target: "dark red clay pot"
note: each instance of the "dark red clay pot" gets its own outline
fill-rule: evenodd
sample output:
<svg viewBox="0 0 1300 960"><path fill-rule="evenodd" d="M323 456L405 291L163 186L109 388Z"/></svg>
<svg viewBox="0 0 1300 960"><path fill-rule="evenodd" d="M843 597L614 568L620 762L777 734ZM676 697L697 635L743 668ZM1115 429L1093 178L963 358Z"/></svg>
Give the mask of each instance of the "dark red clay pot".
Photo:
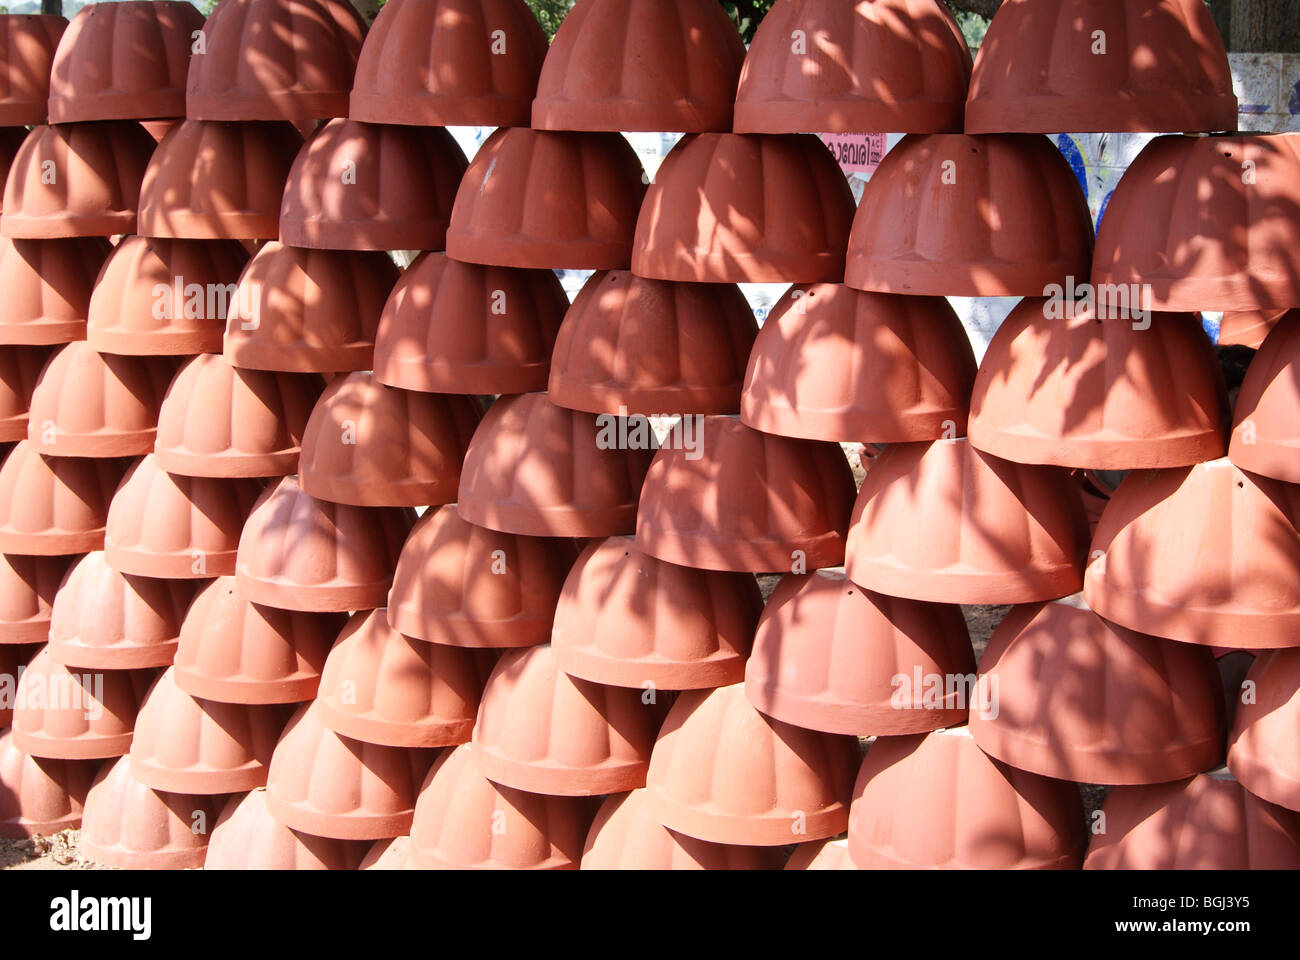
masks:
<svg viewBox="0 0 1300 960"><path fill-rule="evenodd" d="M0 17L0 126L19 126L41 124L46 120L51 70L57 46L69 22L59 15L14 15Z"/></svg>
<svg viewBox="0 0 1300 960"><path fill-rule="evenodd" d="M48 240L0 240L0 288L6 292L0 310L0 341L7 344L44 345L64 343L86 338L88 312L97 275L111 248L102 237Z"/></svg>
<svg viewBox="0 0 1300 960"><path fill-rule="evenodd" d="M568 674L597 683L641 689L647 686L670 690L719 687L741 681L763 603L757 582L751 575L696 570L660 561L637 550L633 537L612 537L588 545L570 571L557 607L551 642L556 664Z"/></svg>
<svg viewBox="0 0 1300 960"><path fill-rule="evenodd" d="M83 806L96 770L96 763L47 759L29 756L13 746L11 733L6 730L0 734L0 838L21 839L39 835L50 836L81 824Z"/></svg>
<svg viewBox="0 0 1300 960"><path fill-rule="evenodd" d="M1085 584L1085 597L1095 613L1130 629L1188 643L1258 649L1300 646L1300 584L1286 572L1300 565L1300 488L1239 470L1225 459L1186 468L1130 473L1111 498L1093 539Z"/></svg>
<svg viewBox="0 0 1300 960"><path fill-rule="evenodd" d="M396 508L365 508L334 504L312 498L302 491L296 478L287 477L265 492L255 505L241 533L236 575L238 587L250 601L286 609L313 612L344 612L384 606L402 544L415 519L414 511Z"/></svg>
<svg viewBox="0 0 1300 960"><path fill-rule="evenodd" d="M1144 284L1151 309L1248 311L1300 307L1300 272L1295 251L1300 248L1300 221L1294 213L1300 204L1300 134L1272 136L1194 137L1167 136L1153 139L1132 162L1112 194L1098 237L1092 272L1093 285Z"/></svg>
<svg viewBox="0 0 1300 960"><path fill-rule="evenodd" d="M729 417L711 417L695 422L693 439L682 432L682 442L665 446L654 458L641 496L636 529L636 546L643 552L671 563L704 569L743 572L802 571L841 564L855 486L853 475L841 449L835 444L797 440L760 433Z"/></svg>
<svg viewBox="0 0 1300 960"><path fill-rule="evenodd" d="M740 133L791 133L811 131L932 133L961 131L972 58L959 27L945 5L934 0L878 0L848 4L839 0L779 0L763 18L748 50L736 97L735 130Z"/></svg>
<svg viewBox="0 0 1300 960"><path fill-rule="evenodd" d="M269 812L266 788L258 788L242 796L230 797L210 834L204 870L357 870L371 845L366 841L339 840L309 835L292 829L278 822Z"/></svg>
<svg viewBox="0 0 1300 960"><path fill-rule="evenodd" d="M1012 768L983 754L965 726L915 736L878 738L869 748L855 782L849 829L849 854L858 869L1079 869L1084 854L1084 809L1076 786Z"/></svg>
<svg viewBox="0 0 1300 960"><path fill-rule="evenodd" d="M0 684L4 689L4 699L0 701L0 729L11 726L13 720L16 697L14 693L18 680L30 661L46 647L40 640L34 643L23 644L11 643L0 644Z"/></svg>
<svg viewBox="0 0 1300 960"><path fill-rule="evenodd" d="M1295 463L1300 440L1297 430L1300 414L1300 387L1297 383L1297 363L1300 359L1300 309L1282 315L1259 348L1259 352L1250 362L1234 407L1233 426L1228 453L1230 459L1241 469L1291 483L1300 482L1300 471Z"/></svg>
<svg viewBox="0 0 1300 960"><path fill-rule="evenodd" d="M728 414L738 412L742 377L758 329L753 312L735 285L674 283L639 278L626 271L597 272L585 284L565 316L556 341L549 382L550 400L560 406L597 413L654 415L670 413Z"/></svg>
<svg viewBox="0 0 1300 960"><path fill-rule="evenodd" d="M535 269L561 268L602 270L627 267L631 263L633 234L645 189L644 171L636 154L625 138L614 134L564 134L513 128L497 130L481 147L462 178L447 235L446 250L452 258L473 263Z"/></svg>
<svg viewBox="0 0 1300 960"><path fill-rule="evenodd" d="M28 133L27 127L0 127L0 176L7 178L8 173L19 150Z"/></svg>
<svg viewBox="0 0 1300 960"><path fill-rule="evenodd" d="M363 122L410 125L527 126L539 73L549 45L531 9L521 0L389 0L380 10L366 36L357 64L351 93L349 117Z"/></svg>
<svg viewBox="0 0 1300 960"><path fill-rule="evenodd" d="M6 345L0 347L0 442L15 442L26 437L30 401L40 373L54 351L41 346Z"/></svg>
<svg viewBox="0 0 1300 960"><path fill-rule="evenodd" d="M41 456L27 440L15 445L0 467L0 552L40 556L80 554L103 548L106 519L110 501L123 474L122 463L108 460Z"/></svg>
<svg viewBox="0 0 1300 960"><path fill-rule="evenodd" d="M347 116L349 94L365 31L365 21L347 0L222 0L202 28L206 52L192 59L187 79L186 112L190 118L225 121L286 120L301 124L319 118Z"/></svg>
<svg viewBox="0 0 1300 960"><path fill-rule="evenodd" d="M463 263L438 252L424 252L401 275L383 308L375 338L374 378L390 386L415 391L485 395L545 391L556 336L570 303L555 273L550 270L520 270Z"/></svg>
<svg viewBox="0 0 1300 960"><path fill-rule="evenodd" d="M231 239L276 239L279 234L279 215L284 186L295 157L303 143L302 136L289 123L221 123L189 119L173 127L156 147L141 188L139 233L154 238Z"/></svg>
<svg viewBox="0 0 1300 960"><path fill-rule="evenodd" d="M548 130L705 132L730 130L736 86L746 49L731 19L713 0L581 0L565 18L544 61L532 110L532 127Z"/></svg>
<svg viewBox="0 0 1300 960"><path fill-rule="evenodd" d="M1252 685L1252 698L1246 699L1244 686L1232 692L1236 702L1236 714L1229 740L1228 764L1234 775L1252 794L1292 810L1300 810L1300 758L1297 751L1297 739L1300 732L1300 652L1292 649L1265 652L1256 658L1245 678Z"/></svg>
<svg viewBox="0 0 1300 960"><path fill-rule="evenodd" d="M25 556L14 554L0 554L0 651L7 645L17 645L46 642L48 633L52 607L59 586L75 557L66 556Z"/></svg>
<svg viewBox="0 0 1300 960"><path fill-rule="evenodd" d="M690 282L837 282L843 278L844 254L853 216L853 196L843 173L819 138L811 135L758 136L703 134L683 139L665 158L645 199L637 223L632 268L638 276Z"/></svg>
<svg viewBox="0 0 1300 960"><path fill-rule="evenodd" d="M386 253L312 250L273 243L264 244L242 274L225 335L224 357L237 367L290 372L331 372L369 369L373 362L375 334L384 303L401 273Z"/></svg>
<svg viewBox="0 0 1300 960"><path fill-rule="evenodd" d="M847 838L814 841L797 845L784 866L784 870L857 870L849 854Z"/></svg>
<svg viewBox="0 0 1300 960"><path fill-rule="evenodd" d="M983 452L1018 462L1111 470L1180 466L1219 458L1225 453L1226 386L1215 351L1202 329L1198 314L1151 314L1148 326L1110 316L1106 310L1030 297L1016 306L994 335L983 358L971 399L970 442Z"/></svg>
<svg viewBox="0 0 1300 960"><path fill-rule="evenodd" d="M50 78L49 115L52 123L125 119L185 117L185 83L193 43L192 34L203 27L204 17L191 3L174 0L147 2L93 3L79 11L58 43Z"/></svg>
<svg viewBox="0 0 1300 960"><path fill-rule="evenodd" d="M1049 600L1080 590L1089 533L1079 489L1063 470L1012 463L980 452L964 439L889 447L873 464L858 494L848 538L846 569L850 580L876 592L939 602L978 604L1005 604Z"/></svg>
<svg viewBox="0 0 1300 960"><path fill-rule="evenodd" d="M617 422L602 425L595 415L567 410L553 404L544 393L499 398L485 415L468 448L461 471L458 512L467 522L497 530L531 536L600 537L630 532L635 524L638 495L654 452L650 449L617 449ZM644 434L654 441L646 423ZM614 444L603 442L612 433Z"/></svg>
<svg viewBox="0 0 1300 960"><path fill-rule="evenodd" d="M1149 132L1236 130L1238 111L1225 46L1207 6L1197 0L1158 0L1154 4L1123 0L1068 0L1062 3L1018 2L1000 6L984 37L975 66L966 113L966 129L968 133ZM1098 50L1098 30L1107 48Z"/></svg>
<svg viewBox="0 0 1300 960"><path fill-rule="evenodd" d="M808 575L788 575L778 584L760 618L745 673L745 693L752 704L768 716L806 729L858 736L913 734L965 722L974 686L975 657L960 609L953 605L924 603L867 592L847 580L841 572L824 570ZM970 678L969 686L954 682L955 678Z"/></svg>
<svg viewBox="0 0 1300 960"><path fill-rule="evenodd" d="M969 340L955 312L944 299L867 293L830 283L795 286L780 299L762 327L749 358L740 410L743 422L764 432L799 438L844 441L902 442L963 435L966 429L968 401L977 366Z"/></svg>
<svg viewBox="0 0 1300 960"><path fill-rule="evenodd" d="M1278 322L1288 311L1272 309L1264 311L1226 311L1221 320L1217 345L1222 346L1242 345L1258 350L1267 336Z"/></svg>

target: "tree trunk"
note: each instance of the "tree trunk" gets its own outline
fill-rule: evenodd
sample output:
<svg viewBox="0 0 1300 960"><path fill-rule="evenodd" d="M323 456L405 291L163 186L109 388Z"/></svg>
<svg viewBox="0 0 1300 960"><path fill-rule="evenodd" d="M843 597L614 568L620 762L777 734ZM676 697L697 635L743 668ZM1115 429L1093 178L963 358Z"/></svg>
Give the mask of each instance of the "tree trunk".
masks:
<svg viewBox="0 0 1300 960"><path fill-rule="evenodd" d="M44 15L62 15L63 9L63 5L62 0L41 0L40 12Z"/></svg>
<svg viewBox="0 0 1300 960"><path fill-rule="evenodd" d="M1235 52L1300 52L1300 17L1295 0L1232 0L1230 29L1227 35L1229 50Z"/></svg>
<svg viewBox="0 0 1300 960"><path fill-rule="evenodd" d="M379 0L352 0L353 5L361 15L367 24L372 23L379 12L380 6Z"/></svg>

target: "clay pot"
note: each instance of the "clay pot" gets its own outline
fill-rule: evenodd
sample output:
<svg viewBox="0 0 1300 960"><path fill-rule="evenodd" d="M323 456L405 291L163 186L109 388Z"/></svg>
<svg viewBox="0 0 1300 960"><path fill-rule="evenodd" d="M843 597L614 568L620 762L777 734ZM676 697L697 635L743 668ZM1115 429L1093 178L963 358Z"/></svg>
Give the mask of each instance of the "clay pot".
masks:
<svg viewBox="0 0 1300 960"><path fill-rule="evenodd" d="M982 753L965 726L915 736L878 738L869 748L854 785L848 841L850 856L858 869L1079 869L1083 858L1085 817L1077 786L1012 768Z"/></svg>
<svg viewBox="0 0 1300 960"><path fill-rule="evenodd" d="M385 253L308 250L273 242L264 244L242 273L225 336L224 357L235 366L289 372L332 372L370 369L373 361L375 333L384 303L400 274L396 265Z"/></svg>
<svg viewBox="0 0 1300 960"><path fill-rule="evenodd" d="M666 446L658 453L646 477L637 517L636 546L645 553L671 563L706 569L742 572L771 572L832 566L843 562L845 537L855 484L852 472L841 449L834 444L790 439L761 433L731 418L711 417L694 421L693 439L681 430L682 442Z"/></svg>
<svg viewBox="0 0 1300 960"><path fill-rule="evenodd" d="M236 574L238 587L251 602L292 610L315 612L346 612L384 606L401 546L415 519L413 510L393 508L364 508L335 504L312 498L302 491L296 478L286 477L260 497L246 521L241 535Z"/></svg>
<svg viewBox="0 0 1300 960"><path fill-rule="evenodd" d="M595 415L567 410L552 403L544 393L499 398L486 413L467 449L461 471L458 512L467 522L497 530L532 536L600 537L630 532L635 524L638 496L653 454L652 448L619 449L615 418L602 422ZM647 421L642 421L642 439L654 443Z"/></svg>
<svg viewBox="0 0 1300 960"><path fill-rule="evenodd" d="M1024 603L1067 596L1080 590L1089 532L1078 487L1063 470L1010 463L983 453L963 439L891 447L872 464L855 503L848 539L846 569L850 579L867 589L896 596L940 602L978 604Z"/></svg>
<svg viewBox="0 0 1300 960"><path fill-rule="evenodd" d="M1300 391L1297 384L1296 362L1300 359L1300 309L1283 315L1264 341L1248 368L1235 404L1229 458L1242 469L1292 483L1300 482L1300 471L1294 462L1300 439L1296 434L1296 416L1300 411Z"/></svg>
<svg viewBox="0 0 1300 960"><path fill-rule="evenodd" d="M283 825L310 835L348 840L374 840L401 836L410 833L417 792L438 752L376 745L341 737L323 724L318 707L305 705L292 717L272 756L266 802L269 813Z"/></svg>
<svg viewBox="0 0 1300 960"><path fill-rule="evenodd" d="M632 268L639 277L698 282L837 282L843 277L845 249L853 216L853 196L843 173L819 138L811 135L758 136L703 134L683 139L664 160L648 192L637 223Z"/></svg>
<svg viewBox="0 0 1300 960"><path fill-rule="evenodd" d="M1092 272L1092 284L1144 285L1143 296L1152 309L1250 311L1300 306L1300 272L1294 251L1300 247L1300 222L1295 213L1300 203L1300 135L1213 137L1160 137L1151 141L1128 167L1112 195L1098 237Z"/></svg>
<svg viewBox="0 0 1300 960"><path fill-rule="evenodd" d="M147 454L153 450L160 403L175 369L168 360L99 354L84 341L77 341L59 349L43 370L32 397L27 436L31 446L42 455L62 457L126 457Z"/></svg>
<svg viewBox="0 0 1300 960"><path fill-rule="evenodd" d="M51 70L56 49L69 21L58 15L14 15L0 17L0 125L13 126L40 124L46 120Z"/></svg>
<svg viewBox="0 0 1300 960"><path fill-rule="evenodd" d="M247 253L238 242L226 240L165 240L133 236L123 238L113 249L90 296L86 336L91 347L99 352L130 355L188 355L221 351L226 318L230 310L234 284L247 261Z"/></svg>
<svg viewBox="0 0 1300 960"><path fill-rule="evenodd" d="M653 415L667 413L729 414L739 410L741 378L758 330L753 313L740 290L733 285L678 284L635 277L628 271L597 272L588 280L566 314L556 342L549 387L552 402L565 407L597 413Z"/></svg>
<svg viewBox="0 0 1300 960"><path fill-rule="evenodd" d="M354 615L339 636L325 665L316 702L321 721L338 734L357 740L400 747L439 747L468 742L478 709L481 692L496 659L496 653L436 645L407 637L389 627L386 610L380 609Z"/></svg>
<svg viewBox="0 0 1300 960"><path fill-rule="evenodd" d="M235 477L280 476L297 471L301 439L314 404L320 393L320 379L310 375L288 374L236 368L220 355L208 354L197 356L178 371L159 409L155 460L164 471L190 476Z"/></svg>
<svg viewBox="0 0 1300 960"><path fill-rule="evenodd" d="M261 488L257 481L187 477L165 472L150 454L131 468L112 500L107 519L104 550L108 563L122 572L143 576L182 579L204 579L234 573L236 549L243 525Z"/></svg>
<svg viewBox="0 0 1300 960"><path fill-rule="evenodd" d="M120 670L170 666L176 650L181 623L195 592L193 586L185 581L153 579L122 574L107 565L102 551L88 554L71 567L54 600L49 629L49 655L57 662L78 670Z"/></svg>
<svg viewBox="0 0 1300 960"><path fill-rule="evenodd" d="M641 690L599 685L567 675L558 668L550 645L508 651L502 655L484 687L473 733L474 760L479 773L496 783L535 793L559 796L594 796L634 789L644 785L652 745L665 711L655 698L643 703Z"/></svg>
<svg viewBox="0 0 1300 960"><path fill-rule="evenodd" d="M1228 762L1233 773L1252 794L1292 810L1300 810L1300 764L1297 760L1296 744L1300 706L1300 651L1280 650L1265 653L1256 658L1245 678L1253 687L1253 698L1248 701L1242 695L1243 687L1239 685L1233 694L1236 704L1236 714L1229 740Z"/></svg>
<svg viewBox="0 0 1300 960"><path fill-rule="evenodd" d="M1243 345L1257 351L1276 324L1288 311L1284 310L1268 310L1264 311L1228 311L1223 314L1216 343L1220 346Z"/></svg>
<svg viewBox="0 0 1300 960"><path fill-rule="evenodd" d="M531 9L519 0L388 0L373 22L361 50L352 87L349 117L363 122L411 125L527 126L538 76L549 45Z"/></svg>
<svg viewBox="0 0 1300 960"><path fill-rule="evenodd" d="M0 346L0 442L14 442L27 437L28 412L32 395L40 373L53 351L43 346Z"/></svg>
<svg viewBox="0 0 1300 960"><path fill-rule="evenodd" d="M1206 5L1198 0L1164 0L1140 4L1119 0L1098 3L1072 0L1061 4L1023 3L1000 6L984 37L975 63L966 115L968 133L1151 132L1235 130L1239 114L1223 40ZM1111 48L1097 51L1098 31Z"/></svg>
<svg viewBox="0 0 1300 960"><path fill-rule="evenodd" d="M360 870L405 870L410 854L411 840L409 836L376 840L369 847L358 868Z"/></svg>
<svg viewBox="0 0 1300 960"><path fill-rule="evenodd" d="M1300 585L1286 572L1300 564L1300 488L1239 470L1224 459L1191 467L1130 473L1109 501L1093 539L1084 590L1087 602L1098 615L1133 630L1190 643L1267 649L1300 645Z"/></svg>
<svg viewBox="0 0 1300 960"><path fill-rule="evenodd" d="M27 440L15 445L0 467L0 552L42 556L72 555L102 549L109 503L123 472L118 461L41 456Z"/></svg>
<svg viewBox="0 0 1300 960"><path fill-rule="evenodd" d="M847 837L840 839L826 839L798 844L785 865L785 870L857 870L849 854Z"/></svg>
<svg viewBox="0 0 1300 960"><path fill-rule="evenodd" d="M174 126L158 144L145 175L141 189L139 233L152 238L235 239L276 239L279 234L279 213L284 186L295 157L303 143L302 136L288 123L229 123L207 122L191 118ZM206 61L215 55L209 52L196 59Z"/></svg>
<svg viewBox="0 0 1300 960"><path fill-rule="evenodd" d="M499 266L539 269L558 268L603 270L627 267L631 261L632 243L638 213L646 187L640 160L627 141L616 134L566 134L511 128L497 130L479 149L461 181L446 238L447 255L457 260Z"/></svg>
<svg viewBox="0 0 1300 960"><path fill-rule="evenodd" d="M1110 316L1108 308L1033 298L1022 300L995 333L983 358L971 400L971 444L984 452L1018 462L1117 470L1187 465L1223 456L1227 398L1222 369L1196 314L1153 314L1147 326Z"/></svg>
<svg viewBox="0 0 1300 960"><path fill-rule="evenodd" d="M713 0L582 0L564 19L545 58L532 111L532 126L544 130L695 132L730 130L736 85L746 49L731 20Z"/></svg>
<svg viewBox="0 0 1300 960"><path fill-rule="evenodd" d="M202 28L206 52L191 61L187 82L186 113L191 118L222 121L287 120L302 123L319 118L347 116L349 94L365 31L365 21L347 0L222 0Z"/></svg>
<svg viewBox="0 0 1300 960"><path fill-rule="evenodd" d="M786 575L770 596L754 635L754 650L745 670L745 692L750 702L768 716L806 729L858 736L916 734L964 722L972 704L975 670L974 651L959 607L943 604L929 604L871 593L852 584L838 571L822 571L807 575Z"/></svg>
<svg viewBox="0 0 1300 960"><path fill-rule="evenodd" d="M902 297L856 291L839 284L796 285L779 300L762 327L749 357L740 409L743 422L764 432L799 438L844 441L904 442L962 435L966 429L968 401L977 366L968 337L954 311L943 298Z"/></svg>
<svg viewBox="0 0 1300 960"><path fill-rule="evenodd" d="M12 554L0 554L0 651L5 645L43 643L47 638L53 602L62 579L75 558L60 556L24 556Z"/></svg>
<svg viewBox="0 0 1300 960"><path fill-rule="evenodd" d="M96 769L93 763L38 758L27 755L14 746L10 731L0 732L0 838L21 839L38 835L51 836L66 829L80 827L83 806Z"/></svg>
<svg viewBox="0 0 1300 960"><path fill-rule="evenodd" d="M49 116L52 124L104 120L185 117L185 78L190 59L193 33L203 27L205 17L188 1L94 3L78 12L59 42L50 75Z"/></svg>
<svg viewBox="0 0 1300 960"><path fill-rule="evenodd" d="M204 870L356 870L370 847L369 842L330 839L302 833L280 824L268 811L266 788L258 788L242 796L231 797L222 810L210 836Z"/></svg>
<svg viewBox="0 0 1300 960"><path fill-rule="evenodd" d="M763 603L756 580L750 575L695 570L654 559L638 550L632 537L612 537L587 545L570 572L556 610L551 646L557 666L566 673L592 682L640 689L650 687L673 690L723 686L741 681Z"/></svg>
<svg viewBox="0 0 1300 960"><path fill-rule="evenodd" d="M1092 839L1084 869L1196 870L1292 870L1300 868L1300 816L1254 796L1224 771L1167 784L1121 787L1109 790L1100 811L1106 818L1106 830Z"/></svg>
<svg viewBox="0 0 1300 960"><path fill-rule="evenodd" d="M0 289L7 291L0 312L0 343L36 345L65 343L85 338L88 311L96 276L111 247L102 237L37 241L0 239Z"/></svg>

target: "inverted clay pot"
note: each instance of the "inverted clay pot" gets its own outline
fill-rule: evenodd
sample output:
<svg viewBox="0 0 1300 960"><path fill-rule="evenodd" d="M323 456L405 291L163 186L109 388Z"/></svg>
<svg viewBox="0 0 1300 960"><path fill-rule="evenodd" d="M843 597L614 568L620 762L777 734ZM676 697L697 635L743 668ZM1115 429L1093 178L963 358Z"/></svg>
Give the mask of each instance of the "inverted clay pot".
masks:
<svg viewBox="0 0 1300 960"><path fill-rule="evenodd" d="M312 250L271 242L262 246L242 274L225 335L224 355L234 366L290 372L332 372L370 369L373 362L375 334L385 302L401 272L386 253Z"/></svg>
<svg viewBox="0 0 1300 960"><path fill-rule="evenodd" d="M846 3L835 0L779 0L762 20L747 53L736 96L735 129L737 133L792 133L808 131L933 133L961 131L972 59L963 36L947 7L934 0L877 0L867 3Z"/></svg>
<svg viewBox="0 0 1300 960"><path fill-rule="evenodd" d="M1283 315L1265 339L1249 365L1234 407L1233 426L1228 454L1233 463L1244 470L1291 483L1300 482L1300 471L1296 464L1300 441L1296 430L1297 416L1300 412L1300 385L1297 381L1296 364L1300 357L1300 309Z"/></svg>
<svg viewBox="0 0 1300 960"><path fill-rule="evenodd" d="M1089 532L1078 487L1063 470L1007 462L978 451L965 439L892 446L872 464L855 503L848 539L846 569L849 578L867 589L891 595L939 602L981 604L1025 603L1067 596L1080 590Z"/></svg>
<svg viewBox="0 0 1300 960"><path fill-rule="evenodd" d="M843 277L844 255L853 216L853 196L843 173L819 138L808 134L774 136L703 134L681 140L664 160L646 197L637 222L632 268L638 276L690 282L837 282Z"/></svg>
<svg viewBox="0 0 1300 960"><path fill-rule="evenodd" d="M535 269L560 268L601 270L627 267L631 263L633 235L646 186L640 161L628 142L617 134L567 134L513 128L497 130L479 149L460 183L445 246L450 257L473 263Z"/></svg>
<svg viewBox="0 0 1300 960"><path fill-rule="evenodd" d="M0 345L0 442L15 442L26 437L30 401L40 373L53 351L41 346Z"/></svg>
<svg viewBox="0 0 1300 960"><path fill-rule="evenodd" d="M1260 349L1265 339L1278 322L1289 311L1272 309L1261 311L1228 311L1223 314L1216 343L1220 346L1242 345L1256 350Z"/></svg>
<svg viewBox="0 0 1300 960"><path fill-rule="evenodd" d="M210 835L204 870L357 870L371 845L365 841L340 840L314 836L294 830L278 822L268 811L266 788L257 788L242 796L231 797L222 810Z"/></svg>
<svg viewBox="0 0 1300 960"><path fill-rule="evenodd" d="M1300 222L1294 214L1300 202L1300 134L1271 136L1207 137L1165 136L1150 141L1129 166L1112 194L1098 233L1092 272L1092 284L1140 285L1151 309L1249 311L1300 307Z"/></svg>
<svg viewBox="0 0 1300 960"><path fill-rule="evenodd" d="M50 81L49 116L51 124L118 119L172 118L185 116L185 85L194 33L204 26L204 17L191 3L174 1L94 3L78 12L60 40L52 66Z"/></svg>
<svg viewBox="0 0 1300 960"><path fill-rule="evenodd" d="M1149 327L1111 316L1108 309L1029 297L1019 303L994 334L975 380L969 434L975 448L1009 460L1083 468L1123 470L1187 465L1220 457L1225 451L1224 424L1227 400L1222 368L1196 314L1152 314Z"/></svg>
<svg viewBox="0 0 1300 960"><path fill-rule="evenodd" d="M903 442L961 435L966 429L969 396L976 371L975 354L956 314L945 299L867 293L830 283L795 286L782 297L764 323L749 357L740 409L743 422L764 432L799 438L842 441Z"/></svg>
<svg viewBox="0 0 1300 960"><path fill-rule="evenodd" d="M411 839L408 835L400 837L383 839L368 843L368 849L357 869L362 870L405 870L410 855Z"/></svg>
<svg viewBox="0 0 1300 960"><path fill-rule="evenodd" d="M141 188L139 234L154 238L230 239L275 239L279 234L280 205L288 173L303 142L301 134L289 123L222 123L188 119L172 128L156 147ZM206 60L213 54L204 54L195 60Z"/></svg>
<svg viewBox="0 0 1300 960"><path fill-rule="evenodd" d="M79 554L102 549L109 503L122 476L122 468L117 461L107 460L41 456L27 440L15 445L0 467L0 552L44 556Z"/></svg>
<svg viewBox="0 0 1300 960"><path fill-rule="evenodd" d="M236 576L238 587L251 602L292 610L315 612L344 612L384 606L401 546L414 521L414 511L396 508L362 508L316 500L303 492L296 478L286 477L262 495L250 513L240 536Z"/></svg>
<svg viewBox="0 0 1300 960"><path fill-rule="evenodd" d="M95 763L39 758L27 755L14 746L9 730L0 734L0 838L21 839L37 835L48 836L80 826L83 806L96 770Z"/></svg>
<svg viewBox="0 0 1300 960"><path fill-rule="evenodd" d="M507 651L490 674L483 692L473 736L475 765L481 774L496 783L535 793L560 796L594 796L634 789L644 785L652 744L664 712L657 698L643 703L641 690L599 685L567 675L559 669L550 645Z"/></svg>
<svg viewBox="0 0 1300 960"><path fill-rule="evenodd" d="M819 571L806 575L786 575L773 591L759 621L745 675L745 691L750 703L770 717L807 729L858 736L914 734L965 722L974 687L975 657L959 607L884 596L860 589L837 571ZM952 678L970 678L970 683L954 683Z"/></svg>
<svg viewBox="0 0 1300 960"><path fill-rule="evenodd" d="M757 331L754 315L740 290L733 285L671 283L640 278L627 271L597 272L587 281L566 314L555 345L549 384L550 400L560 406L597 413L653 415L671 413L729 414L739 410L741 380Z"/></svg>
<svg viewBox="0 0 1300 960"><path fill-rule="evenodd" d="M847 837L839 839L826 839L798 844L784 866L785 870L857 870L849 854Z"/></svg>
<svg viewBox="0 0 1300 960"><path fill-rule="evenodd" d="M732 418L711 417L693 422L693 439L682 432L683 442L662 447L646 476L637 517L636 546L643 552L671 563L711 570L746 572L772 572L833 566L843 562L845 538L855 483L843 451L835 444L791 439L761 433Z"/></svg>
<svg viewBox="0 0 1300 960"><path fill-rule="evenodd" d="M349 117L363 122L410 125L528 126L539 73L549 45L533 13L522 0L390 0L380 10L364 40L352 86Z"/></svg>
<svg viewBox="0 0 1300 960"><path fill-rule="evenodd" d="M60 584L74 558L65 556L25 556L14 554L0 554L0 645L42 643L47 639L53 602Z"/></svg>
<svg viewBox="0 0 1300 960"><path fill-rule="evenodd" d="M88 312L97 275L110 249L108 242L100 237L50 240L18 240L0 239L0 286L7 292L0 312L0 343L36 345L65 343L86 338Z"/></svg>
<svg viewBox="0 0 1300 960"><path fill-rule="evenodd" d="M669 690L724 686L742 680L754 630L764 604L756 580L747 574L695 570L655 559L637 550L633 537L613 537L587 545L570 572L557 607L551 641L556 664L568 674L597 683L641 689L648 685Z"/></svg>
<svg viewBox="0 0 1300 960"><path fill-rule="evenodd" d="M1228 764L1234 775L1251 794L1293 810L1300 810L1300 763L1297 759L1297 733L1300 729L1300 651L1280 650L1262 653L1252 665L1245 679L1254 685L1253 698L1247 702L1242 687L1235 691L1236 714L1229 740Z"/></svg>
<svg viewBox="0 0 1300 960"><path fill-rule="evenodd" d="M0 21L0 126L18 126L40 124L46 120L51 70L57 46L69 23L60 15L5 15Z"/></svg>
<svg viewBox="0 0 1300 960"><path fill-rule="evenodd" d="M1063 3L1013 3L1000 6L983 39L973 73L965 120L967 133L1151 132L1235 130L1238 116L1229 63L1220 34L1207 6L1197 0L1159 0L1155 3L1108 0L1102 3L1069 0ZM1098 32L1109 47L1097 50Z"/></svg>

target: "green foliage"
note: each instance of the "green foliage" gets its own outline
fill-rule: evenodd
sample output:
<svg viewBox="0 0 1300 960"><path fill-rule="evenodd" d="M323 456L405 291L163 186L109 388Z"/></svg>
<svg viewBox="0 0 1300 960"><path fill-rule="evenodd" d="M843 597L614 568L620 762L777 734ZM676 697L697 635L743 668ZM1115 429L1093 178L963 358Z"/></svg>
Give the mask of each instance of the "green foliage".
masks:
<svg viewBox="0 0 1300 960"><path fill-rule="evenodd" d="M528 6L532 9L548 39L552 40L564 18L572 7L575 0L526 0Z"/></svg>
<svg viewBox="0 0 1300 960"><path fill-rule="evenodd" d="M746 43L751 42L760 22L773 5L774 0L721 0L723 6L736 25L742 37Z"/></svg>
<svg viewBox="0 0 1300 960"><path fill-rule="evenodd" d="M989 20L977 13L963 10L954 10L955 16L967 43L972 51L977 50L981 43L989 25Z"/></svg>

